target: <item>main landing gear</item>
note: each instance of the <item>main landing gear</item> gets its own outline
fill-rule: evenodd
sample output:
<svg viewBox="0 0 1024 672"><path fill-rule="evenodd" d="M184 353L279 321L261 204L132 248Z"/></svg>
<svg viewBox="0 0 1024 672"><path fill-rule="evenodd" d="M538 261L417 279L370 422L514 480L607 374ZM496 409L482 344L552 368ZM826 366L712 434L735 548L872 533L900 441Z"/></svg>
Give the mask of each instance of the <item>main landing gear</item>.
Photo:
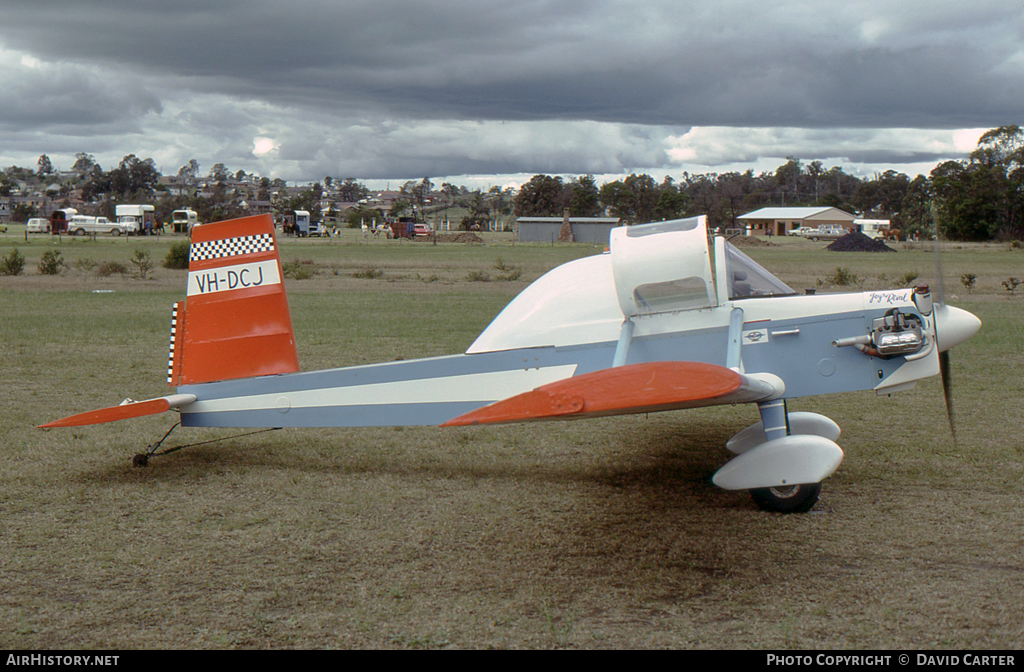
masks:
<svg viewBox="0 0 1024 672"><path fill-rule="evenodd" d="M835 471L843 459L843 450L835 443L840 433L839 427L830 419L819 414L802 412L787 413L785 400L780 399L758 403L762 420L740 432L727 442L727 448L737 455L715 474L713 482L720 487L730 490L748 490L757 506L764 511L783 513L801 513L809 511L817 501L821 490L821 482Z"/></svg>

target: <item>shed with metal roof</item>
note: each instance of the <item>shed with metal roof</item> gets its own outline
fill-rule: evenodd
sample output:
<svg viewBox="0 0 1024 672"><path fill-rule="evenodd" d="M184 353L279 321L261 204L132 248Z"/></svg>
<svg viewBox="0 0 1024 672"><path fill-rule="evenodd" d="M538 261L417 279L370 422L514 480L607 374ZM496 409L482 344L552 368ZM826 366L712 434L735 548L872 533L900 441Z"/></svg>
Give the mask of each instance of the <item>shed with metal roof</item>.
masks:
<svg viewBox="0 0 1024 672"><path fill-rule="evenodd" d="M595 217L518 217L517 221L517 240L521 242L554 242L560 240L560 235L563 225L567 224L571 229L573 242L597 243L607 245L610 241L610 230L620 225L619 218Z"/></svg>

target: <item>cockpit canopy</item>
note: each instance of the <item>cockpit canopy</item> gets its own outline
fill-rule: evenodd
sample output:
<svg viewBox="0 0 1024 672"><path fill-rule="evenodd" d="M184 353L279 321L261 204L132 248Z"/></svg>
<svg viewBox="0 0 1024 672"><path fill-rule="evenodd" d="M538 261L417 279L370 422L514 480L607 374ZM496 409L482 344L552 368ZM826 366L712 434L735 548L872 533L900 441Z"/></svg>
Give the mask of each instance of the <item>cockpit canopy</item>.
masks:
<svg viewBox="0 0 1024 672"><path fill-rule="evenodd" d="M755 297L792 295L796 292L730 243L725 242L727 276L730 280L729 299L737 299Z"/></svg>
<svg viewBox="0 0 1024 672"><path fill-rule="evenodd" d="M611 236L611 257L618 299L624 316L714 307L719 303L706 229L706 217L691 218L613 229ZM728 291L722 294L730 299L787 295L795 292L730 243L723 241Z"/></svg>
<svg viewBox="0 0 1024 672"><path fill-rule="evenodd" d="M469 353L526 347L604 342L617 339L624 319L713 308L728 300L795 294L793 290L732 245L723 240L713 256L707 235L705 216L612 229L609 253L584 258L559 266L537 280L512 301L470 347Z"/></svg>

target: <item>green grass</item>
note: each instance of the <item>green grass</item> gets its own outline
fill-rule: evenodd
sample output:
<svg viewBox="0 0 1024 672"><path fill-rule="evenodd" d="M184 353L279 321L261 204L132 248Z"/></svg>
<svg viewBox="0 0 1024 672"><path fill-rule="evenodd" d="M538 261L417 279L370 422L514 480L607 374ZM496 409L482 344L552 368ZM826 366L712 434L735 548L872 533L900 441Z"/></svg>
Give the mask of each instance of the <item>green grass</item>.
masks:
<svg viewBox="0 0 1024 672"><path fill-rule="evenodd" d="M0 452L0 647L10 649L87 648L643 648L1020 648L1024 641L1024 556L1019 529L1024 487L1020 398L1024 398L1022 296L1008 297L998 281L1021 274L1023 255L1000 246L951 246L942 260L947 291L984 321L982 332L952 353L960 442L950 440L938 378L887 399L861 393L796 400L791 409L820 411L839 422L846 458L810 515L780 516L758 512L745 494L719 491L709 478L727 459L723 442L757 418L753 407L727 407L566 423L454 429L412 428L284 430L185 449L136 470L129 458L164 434L173 419L160 416L78 429L39 431L34 425L69 413L163 393L170 304L182 298L186 273L156 267L148 280L99 276L75 259L128 262L139 245L161 260L175 238L54 242L13 231L0 238L0 256L16 243L26 256L26 275L0 278L0 423L6 429ZM282 240L283 259L311 260L319 272L307 280L286 280L303 369L461 352L514 294L556 263L599 251L591 246L512 245L509 237L489 236L485 245L365 241L355 233L339 240ZM810 286L842 265L870 285L917 269L924 280L935 261L930 250L901 250L895 255L836 254L805 240L744 250L796 288ZM474 269L495 275L496 261L525 270L517 282L472 282L464 279ZM62 276L41 276L35 269L43 251L56 247L70 267ZM232 435L232 430L177 430L166 446ZM965 271L979 276L973 295L952 288ZM368 266L384 270L380 278L351 277Z"/></svg>

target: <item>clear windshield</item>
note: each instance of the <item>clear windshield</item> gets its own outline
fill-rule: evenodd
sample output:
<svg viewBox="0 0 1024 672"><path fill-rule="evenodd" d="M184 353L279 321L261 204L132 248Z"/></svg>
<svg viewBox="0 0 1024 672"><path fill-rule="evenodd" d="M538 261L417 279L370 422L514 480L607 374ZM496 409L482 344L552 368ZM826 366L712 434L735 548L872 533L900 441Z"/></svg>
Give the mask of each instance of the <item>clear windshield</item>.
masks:
<svg viewBox="0 0 1024 672"><path fill-rule="evenodd" d="M726 259L728 274L731 280L729 294L730 299L771 296L790 295L797 293L730 243L726 242Z"/></svg>

